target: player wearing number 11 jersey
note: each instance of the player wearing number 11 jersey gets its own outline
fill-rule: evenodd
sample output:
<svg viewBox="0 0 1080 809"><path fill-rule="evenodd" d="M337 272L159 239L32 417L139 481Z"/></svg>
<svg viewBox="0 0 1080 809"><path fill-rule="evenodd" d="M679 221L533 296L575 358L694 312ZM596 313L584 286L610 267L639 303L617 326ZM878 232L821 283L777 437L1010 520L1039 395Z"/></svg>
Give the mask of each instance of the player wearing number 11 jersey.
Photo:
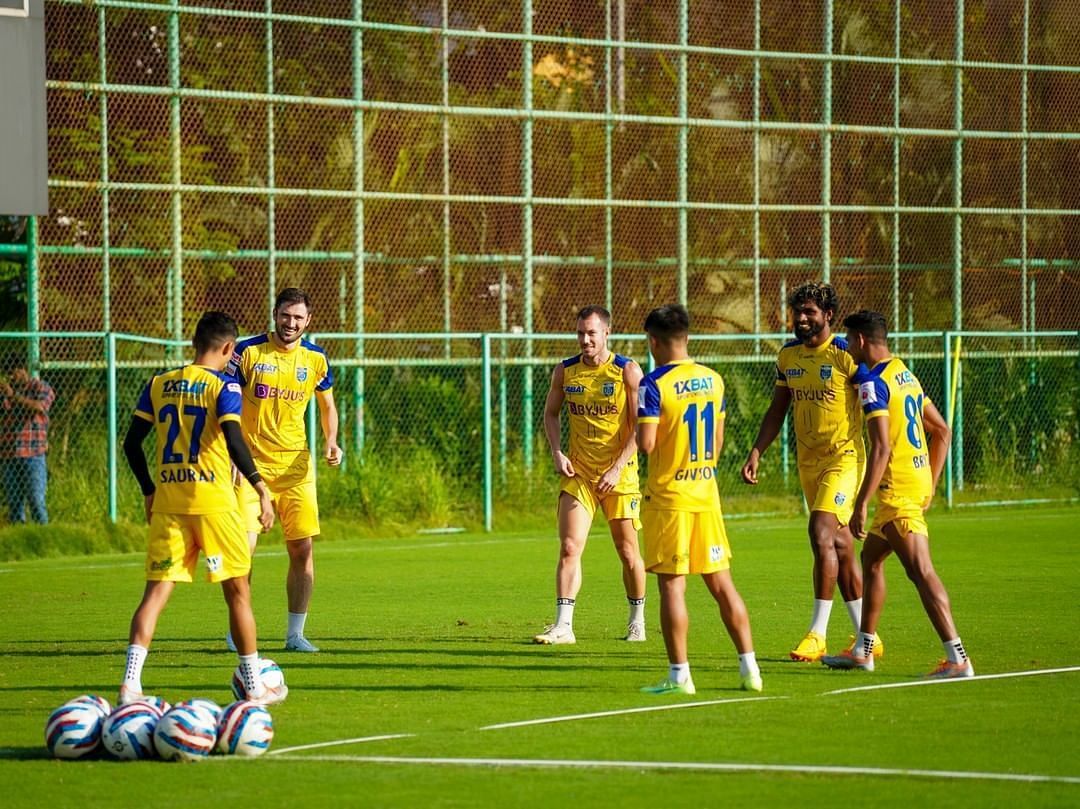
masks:
<svg viewBox="0 0 1080 809"><path fill-rule="evenodd" d="M860 367L854 377L866 419L871 448L866 474L856 499L850 525L855 536L867 536L862 554L865 589L859 634L853 647L840 655L823 657L824 664L832 668L874 670L874 633L883 605L885 593L884 560L895 552L918 591L924 607L942 642L947 657L929 676L935 678L974 677L974 670L953 623L949 597L931 562L925 514L946 459L951 431L910 370L889 352L885 317L875 312L859 311L844 320L848 333L848 350ZM868 501L878 491L878 506L869 533L865 529Z"/></svg>
<svg viewBox="0 0 1080 809"><path fill-rule="evenodd" d="M639 391L638 422L638 445L650 458L642 512L646 569L658 576L661 599L661 624L669 662L669 676L658 685L641 689L649 693L695 694L687 653L688 618L685 599L686 574L699 574L719 606L722 620L738 651L742 689L760 691L763 687L753 648L748 613L730 575L730 549L724 526L716 480L716 463L723 446L725 409L724 384L720 374L693 361L688 354L689 315L684 307L675 303L652 310L644 323L656 369L643 378Z"/></svg>

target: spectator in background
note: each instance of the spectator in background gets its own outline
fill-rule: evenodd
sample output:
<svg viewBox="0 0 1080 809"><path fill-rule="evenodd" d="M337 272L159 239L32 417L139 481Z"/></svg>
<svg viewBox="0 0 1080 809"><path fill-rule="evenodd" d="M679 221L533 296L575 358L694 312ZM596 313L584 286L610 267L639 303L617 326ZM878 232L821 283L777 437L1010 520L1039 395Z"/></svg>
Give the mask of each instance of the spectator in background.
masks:
<svg viewBox="0 0 1080 809"><path fill-rule="evenodd" d="M29 502L31 519L42 524L49 522L46 504L47 475L46 458L48 442L49 412L55 397L52 387L45 381L31 377L24 360L16 356L9 356L3 363L3 373L0 377L0 460L3 466L3 482L11 523L24 523L26 519L25 506Z"/></svg>

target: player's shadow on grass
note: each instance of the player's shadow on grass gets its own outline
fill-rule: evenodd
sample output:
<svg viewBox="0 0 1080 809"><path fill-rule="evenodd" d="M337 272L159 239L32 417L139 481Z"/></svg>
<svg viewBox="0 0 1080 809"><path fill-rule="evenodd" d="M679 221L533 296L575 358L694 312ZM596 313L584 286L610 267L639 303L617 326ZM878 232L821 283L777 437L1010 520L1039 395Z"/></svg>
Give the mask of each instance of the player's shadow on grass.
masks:
<svg viewBox="0 0 1080 809"><path fill-rule="evenodd" d="M0 760L38 760L50 758L49 752L42 746L36 746L32 747L4 747L0 748Z"/></svg>

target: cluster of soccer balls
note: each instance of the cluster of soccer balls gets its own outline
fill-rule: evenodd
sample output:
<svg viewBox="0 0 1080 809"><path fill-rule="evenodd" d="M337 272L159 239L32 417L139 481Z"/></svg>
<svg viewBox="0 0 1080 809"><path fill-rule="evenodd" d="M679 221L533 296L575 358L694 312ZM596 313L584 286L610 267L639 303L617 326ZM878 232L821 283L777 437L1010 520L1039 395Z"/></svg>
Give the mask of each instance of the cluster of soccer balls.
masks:
<svg viewBox="0 0 1080 809"><path fill-rule="evenodd" d="M173 761L199 761L215 752L251 757L260 756L268 750L274 734L272 718L266 708L245 699L245 692L238 670L232 679L232 691L237 700L224 708L209 699L193 698L171 706L161 698L151 697L112 709L108 701L100 696L84 695L69 701L52 712L45 725L45 743L52 756L63 759L81 759L101 749L119 760L142 760L156 758ZM262 659L260 674L266 687L279 687L285 681L281 670L272 660Z"/></svg>

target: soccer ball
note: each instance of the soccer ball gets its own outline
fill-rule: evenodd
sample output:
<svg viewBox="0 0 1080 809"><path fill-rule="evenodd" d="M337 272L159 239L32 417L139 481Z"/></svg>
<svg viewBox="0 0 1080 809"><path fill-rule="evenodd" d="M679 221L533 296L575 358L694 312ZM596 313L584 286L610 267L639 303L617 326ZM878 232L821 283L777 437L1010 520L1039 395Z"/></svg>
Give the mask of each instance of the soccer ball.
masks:
<svg viewBox="0 0 1080 809"><path fill-rule="evenodd" d="M168 713L172 709L172 705L162 698L157 696L145 696L138 701L140 702L149 704L156 708L161 715Z"/></svg>
<svg viewBox="0 0 1080 809"><path fill-rule="evenodd" d="M218 735L217 750L222 753L253 757L260 756L268 750L274 733L271 715L265 708L249 701L238 701L227 706L222 714L218 727Z"/></svg>
<svg viewBox="0 0 1080 809"><path fill-rule="evenodd" d="M176 706L160 718L154 731L154 745L158 753L163 759L181 761L198 761L208 756L212 751L216 742L216 726L212 716L207 710L196 707Z"/></svg>
<svg viewBox="0 0 1080 809"><path fill-rule="evenodd" d="M97 748L100 741L103 719L99 705L87 702L76 702L63 705L53 711L46 722L45 731L45 740L46 746L52 756L63 759L76 759L86 756Z"/></svg>
<svg viewBox="0 0 1080 809"><path fill-rule="evenodd" d="M280 687L285 681L283 672L273 660L266 658L260 658L259 663L260 668L259 673L260 679L264 687L272 689ZM248 697L238 665L234 672L231 685L233 694L238 701L245 701Z"/></svg>
<svg viewBox="0 0 1080 809"><path fill-rule="evenodd" d="M205 698L196 697L178 702L175 707L189 707L205 711L211 715L216 725L222 714L222 707L212 700Z"/></svg>
<svg viewBox="0 0 1080 809"><path fill-rule="evenodd" d="M134 702L117 708L104 722L101 739L103 748L114 757L123 760L135 760L153 758L156 754L154 740L154 731L162 715L154 705L146 702Z"/></svg>
<svg viewBox="0 0 1080 809"><path fill-rule="evenodd" d="M97 695L85 694L68 701L66 704L85 703L93 705L97 707L103 718L107 717L112 711L112 707L106 698Z"/></svg>

